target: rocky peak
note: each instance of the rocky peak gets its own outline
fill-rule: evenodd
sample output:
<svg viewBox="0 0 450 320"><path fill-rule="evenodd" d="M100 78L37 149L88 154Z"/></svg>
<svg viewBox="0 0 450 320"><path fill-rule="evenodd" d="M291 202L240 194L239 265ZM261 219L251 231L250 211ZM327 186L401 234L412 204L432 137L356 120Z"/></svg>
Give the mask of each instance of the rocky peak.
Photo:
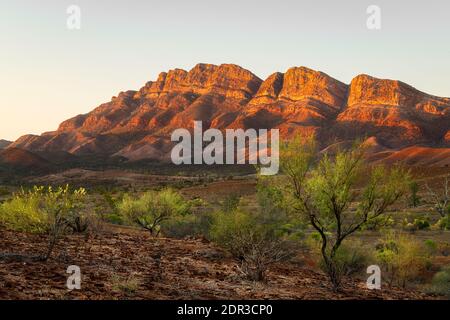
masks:
<svg viewBox="0 0 450 320"><path fill-rule="evenodd" d="M283 87L284 73L276 72L269 76L261 85L253 100L251 102L252 104L265 103L271 102L274 100L278 99L279 94Z"/></svg>
<svg viewBox="0 0 450 320"><path fill-rule="evenodd" d="M173 69L175 70L170 70L167 74L165 78L163 90L163 92L167 93L167 92L179 90L184 84L187 76L187 71L186 71L182 69Z"/></svg>
<svg viewBox="0 0 450 320"><path fill-rule="evenodd" d="M156 82L150 82L140 91L141 95L151 98L167 94L173 92L191 92L197 94L205 94L211 92L242 99L250 97L255 94L262 82L263 81L249 71L236 65L230 64L215 65L209 64L198 64L188 72L181 69L177 69L171 70L167 73L161 73Z"/></svg>
<svg viewBox="0 0 450 320"><path fill-rule="evenodd" d="M304 67L295 67L288 69L284 76L283 86L279 96L281 98L294 101L308 99L312 99L320 101L336 108L341 108L344 104L347 92L347 85L327 75L327 74Z"/></svg>
<svg viewBox="0 0 450 320"><path fill-rule="evenodd" d="M415 105L425 95L411 86L396 80L380 79L363 74L354 78L351 82L347 106L351 106L357 104L388 105L392 106L411 105Z"/></svg>

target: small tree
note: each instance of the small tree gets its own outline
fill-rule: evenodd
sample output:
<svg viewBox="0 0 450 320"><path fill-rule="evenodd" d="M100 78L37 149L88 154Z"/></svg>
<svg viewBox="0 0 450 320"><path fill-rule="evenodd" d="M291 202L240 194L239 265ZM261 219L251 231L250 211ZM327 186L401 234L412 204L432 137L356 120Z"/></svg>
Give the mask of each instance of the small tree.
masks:
<svg viewBox="0 0 450 320"><path fill-rule="evenodd" d="M72 192L68 185L54 189L51 187L35 187L29 191L22 190L13 196L11 200L4 203L0 206L0 222L8 229L27 232L36 233L48 234L48 244L46 252L38 258L41 260L47 261L50 257L61 236L70 228L75 221L79 221L80 214L82 206L82 201L86 194L85 189L81 188Z"/></svg>
<svg viewBox="0 0 450 320"><path fill-rule="evenodd" d="M118 207L125 217L130 223L135 224L149 231L152 236L159 236L161 229L161 223L177 215L182 215L188 213L189 209L189 205L180 194L170 189L165 189L159 192L155 191L150 191L145 193L137 199L134 199L127 195L123 199Z"/></svg>
<svg viewBox="0 0 450 320"><path fill-rule="evenodd" d="M442 184L442 191L438 191L434 190L427 185L428 193L434 203L434 208L441 218L445 218L450 215L450 181L449 177L445 177L445 178Z"/></svg>
<svg viewBox="0 0 450 320"><path fill-rule="evenodd" d="M357 146L347 151L339 151L332 157L325 154L319 161L315 161L316 151L316 142L310 138L303 141L297 138L281 145L281 168L287 180L286 188L296 211L308 220L312 227L319 233L321 241L321 252L326 272L335 290L340 290L343 273L337 260L337 253L343 241L350 235L361 229L366 225L382 216L392 204L396 202L407 190L409 182L409 173L399 167L395 167L389 170L382 166L375 166L370 169L364 162L364 148Z"/></svg>

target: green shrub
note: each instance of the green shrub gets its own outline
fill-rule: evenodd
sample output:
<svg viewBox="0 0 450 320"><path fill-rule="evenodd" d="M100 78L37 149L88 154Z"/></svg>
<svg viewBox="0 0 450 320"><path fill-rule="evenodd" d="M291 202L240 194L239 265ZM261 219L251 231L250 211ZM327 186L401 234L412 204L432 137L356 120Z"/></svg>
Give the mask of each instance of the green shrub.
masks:
<svg viewBox="0 0 450 320"><path fill-rule="evenodd" d="M0 205L0 222L9 229L34 233L44 233L49 232L55 223L59 222L63 223L67 226L71 221L81 216L81 201L87 193L83 188L73 191L70 190L69 186L54 189L51 187L46 188L42 187L35 187L29 191L22 190L14 195L12 199Z"/></svg>
<svg viewBox="0 0 450 320"><path fill-rule="evenodd" d="M73 191L67 186L54 189L51 187L46 188L42 187L35 187L29 191L22 190L14 195L12 199L0 205L0 223L9 229L19 231L48 234L49 238L48 250L42 258L43 260L47 260L50 256L61 235L68 230L76 228L77 223L81 226L83 219L82 209L83 205L82 201L86 195L86 191L82 188Z"/></svg>
<svg viewBox="0 0 450 320"><path fill-rule="evenodd" d="M189 203L185 201L180 194L171 189L165 189L161 191L150 191L143 194L143 195L136 199L126 195L118 206L119 211L129 223L137 225L147 230L153 235L158 236L161 230L161 224L174 216L187 214L190 210Z"/></svg>
<svg viewBox="0 0 450 320"><path fill-rule="evenodd" d="M0 223L8 229L18 231L22 231L34 233L44 233L48 231L50 217L46 210L42 210L43 194L43 188L36 188L32 191L28 192L22 191L14 195L12 199L0 205Z"/></svg>
<svg viewBox="0 0 450 320"><path fill-rule="evenodd" d="M442 230L450 230L450 214L448 214L448 215L440 219L437 224L438 228Z"/></svg>
<svg viewBox="0 0 450 320"><path fill-rule="evenodd" d="M431 224L428 217L423 217L421 218L415 218L413 224L415 226L417 230L422 230L429 229Z"/></svg>
<svg viewBox="0 0 450 320"><path fill-rule="evenodd" d="M409 281L415 280L427 267L429 264L429 254L424 244L416 239L410 236L402 234L388 233L377 247L376 257L379 265L384 268L384 274L386 274L390 285L396 283L405 287Z"/></svg>
<svg viewBox="0 0 450 320"><path fill-rule="evenodd" d="M431 285L428 287L427 292L445 296L450 299L450 266L445 266L447 267L442 268L442 270L434 275Z"/></svg>
<svg viewBox="0 0 450 320"><path fill-rule="evenodd" d="M411 212L407 215L409 216L404 218L402 222L402 226L405 231L408 231L413 232L419 230L426 230L430 228L431 226L430 220L429 216L412 218Z"/></svg>

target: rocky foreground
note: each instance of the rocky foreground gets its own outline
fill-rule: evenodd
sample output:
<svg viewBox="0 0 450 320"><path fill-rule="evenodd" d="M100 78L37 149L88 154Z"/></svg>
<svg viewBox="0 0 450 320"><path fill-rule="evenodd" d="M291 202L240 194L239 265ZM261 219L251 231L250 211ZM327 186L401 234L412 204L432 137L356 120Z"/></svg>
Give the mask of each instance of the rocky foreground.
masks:
<svg viewBox="0 0 450 320"><path fill-rule="evenodd" d="M0 259L0 299L431 299L435 297L411 291L385 288L379 291L368 290L362 281L350 280L345 283L345 290L338 294L332 292L324 275L314 270L306 258L300 256L292 262L278 265L270 270L267 283L254 283L244 280L237 267L236 262L223 251L204 240L196 239L189 240L153 239L145 233L131 229L122 230L105 230L102 235L94 237L70 236L63 240L51 260L45 263L13 259ZM32 235L21 234L0 230L0 252L36 254L44 249L46 242L44 237ZM69 265L76 265L81 268L82 278L81 290L68 291L66 287L67 276L66 271Z"/></svg>

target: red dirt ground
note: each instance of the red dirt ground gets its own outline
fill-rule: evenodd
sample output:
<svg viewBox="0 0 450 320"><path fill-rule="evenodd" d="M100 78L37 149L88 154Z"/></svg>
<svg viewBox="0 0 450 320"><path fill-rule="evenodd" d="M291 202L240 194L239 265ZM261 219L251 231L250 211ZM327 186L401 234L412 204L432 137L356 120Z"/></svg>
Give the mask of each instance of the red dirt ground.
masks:
<svg viewBox="0 0 450 320"><path fill-rule="evenodd" d="M52 258L47 262L31 262L0 260L0 299L169 299L431 299L435 297L416 292L384 288L378 292L366 289L364 283L353 280L345 281L344 292L336 294L331 291L325 275L313 270L301 261L280 264L270 270L267 283L255 283L244 280L240 273L234 260L221 250L204 240L198 239L177 240L171 239L154 239L145 233L131 229L106 230L100 235L88 237L78 236L68 236L61 241ZM45 237L0 230L0 252L38 254L45 249L46 241ZM66 287L67 276L66 270L69 265L77 265L81 268L82 278L81 290L69 291Z"/></svg>

